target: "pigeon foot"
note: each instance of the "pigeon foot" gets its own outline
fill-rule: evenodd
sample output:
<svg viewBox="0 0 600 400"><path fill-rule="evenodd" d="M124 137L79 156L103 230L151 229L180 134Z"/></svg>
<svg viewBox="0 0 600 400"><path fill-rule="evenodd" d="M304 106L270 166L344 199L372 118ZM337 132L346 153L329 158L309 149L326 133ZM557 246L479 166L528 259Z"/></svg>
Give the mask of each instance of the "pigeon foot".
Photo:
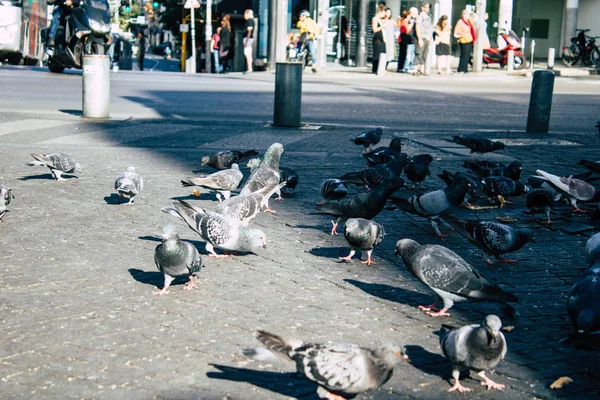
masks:
<svg viewBox="0 0 600 400"><path fill-rule="evenodd" d="M419 310L428 311L436 311L438 310L437 306L437 302L436 302L429 306L427 306L419 305L418 308Z"/></svg>
<svg viewBox="0 0 600 400"><path fill-rule="evenodd" d="M572 209L573 213L588 213L588 211L586 210L584 210L576 206Z"/></svg>
<svg viewBox="0 0 600 400"><path fill-rule="evenodd" d="M480 384L487 387L487 390L493 389L500 390L502 391L505 387L505 385L496 383L486 376L482 374L480 375L484 381Z"/></svg>
<svg viewBox="0 0 600 400"><path fill-rule="evenodd" d="M194 282L192 277L190 277L189 282L185 284L184 289L189 291L195 288L199 288L199 286Z"/></svg>
<svg viewBox="0 0 600 400"><path fill-rule="evenodd" d="M448 310L444 308L436 312L428 311L427 310L426 314L432 317L446 316L450 317L450 314L445 311Z"/></svg>
<svg viewBox="0 0 600 400"><path fill-rule="evenodd" d="M285 199L280 195L274 200L282 201Z"/></svg>
<svg viewBox="0 0 600 400"><path fill-rule="evenodd" d="M347 261L351 262L352 261L352 257L349 255L349 256L343 257L339 257L338 256L339 260Z"/></svg>
<svg viewBox="0 0 600 400"><path fill-rule="evenodd" d="M164 288L163 288L159 291L152 293L155 295L162 296L160 295L168 294L169 292L165 286Z"/></svg>
<svg viewBox="0 0 600 400"><path fill-rule="evenodd" d="M331 221L333 226L331 232L332 237L334 235L338 235L337 230L336 231L338 224L338 222L336 221Z"/></svg>
<svg viewBox="0 0 600 400"><path fill-rule="evenodd" d="M267 208L263 211L267 213L267 212L272 214L276 214L276 211L271 209L272 208L267 207Z"/></svg>
<svg viewBox="0 0 600 400"><path fill-rule="evenodd" d="M519 261L515 259L505 259L501 257L497 257L500 262L505 263L515 263Z"/></svg>
<svg viewBox="0 0 600 400"><path fill-rule="evenodd" d="M361 261L362 264L369 265L376 265L376 262L372 261L370 257L365 261Z"/></svg>
<svg viewBox="0 0 600 400"><path fill-rule="evenodd" d="M472 391L472 389L462 386L458 380L456 380L454 384L448 391L449 392L455 391L457 390L461 393Z"/></svg>
<svg viewBox="0 0 600 400"><path fill-rule="evenodd" d="M232 255L226 254L218 254L214 253L216 254L209 254L209 257L219 258L223 258L232 257Z"/></svg>

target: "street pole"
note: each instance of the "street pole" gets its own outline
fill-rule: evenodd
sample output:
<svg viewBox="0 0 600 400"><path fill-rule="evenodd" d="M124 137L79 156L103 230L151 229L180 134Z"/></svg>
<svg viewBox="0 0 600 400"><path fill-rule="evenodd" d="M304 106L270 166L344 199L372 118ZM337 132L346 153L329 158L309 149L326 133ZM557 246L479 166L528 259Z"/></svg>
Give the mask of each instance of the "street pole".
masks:
<svg viewBox="0 0 600 400"><path fill-rule="evenodd" d="M359 27L357 44L356 59L356 66L362 68L366 67L366 34L367 12L367 0L359 0L359 11L358 9Z"/></svg>
<svg viewBox="0 0 600 400"><path fill-rule="evenodd" d="M270 71L275 71L276 61L275 62L276 54L276 47L277 17L277 0L269 0L269 18L268 22L269 30L268 58L268 66Z"/></svg>
<svg viewBox="0 0 600 400"><path fill-rule="evenodd" d="M478 0L476 4L476 10L478 17L477 41L475 41L473 53L473 68L474 72L481 72L483 63L483 41L482 39L486 33L486 23L485 19L486 7L486 0Z"/></svg>
<svg viewBox="0 0 600 400"><path fill-rule="evenodd" d="M318 42L318 57L319 61L318 63L319 69L326 69L327 53L328 24L329 20L329 0L318 0L319 16L319 24L321 28L321 36Z"/></svg>
<svg viewBox="0 0 600 400"><path fill-rule="evenodd" d="M212 55L211 50L212 26L212 7L211 0L206 0L206 7L205 30L205 73L211 73Z"/></svg>
<svg viewBox="0 0 600 400"><path fill-rule="evenodd" d="M285 47L287 32L287 14L288 0L277 0L277 23L275 49L275 58L277 62L286 62L286 47Z"/></svg>
<svg viewBox="0 0 600 400"><path fill-rule="evenodd" d="M186 63L187 39L187 32L181 32L182 36L181 51L181 71L186 73L185 68Z"/></svg>
<svg viewBox="0 0 600 400"><path fill-rule="evenodd" d="M192 53L191 62L190 60L191 67L189 73L196 73L196 51L195 28L195 9L193 6L191 9L191 43Z"/></svg>

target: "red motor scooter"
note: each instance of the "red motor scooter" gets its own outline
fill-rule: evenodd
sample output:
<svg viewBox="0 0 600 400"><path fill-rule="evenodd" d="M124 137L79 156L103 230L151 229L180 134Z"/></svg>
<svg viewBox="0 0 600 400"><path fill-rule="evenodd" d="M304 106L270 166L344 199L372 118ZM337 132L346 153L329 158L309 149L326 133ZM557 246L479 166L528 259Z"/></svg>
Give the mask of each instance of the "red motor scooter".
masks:
<svg viewBox="0 0 600 400"><path fill-rule="evenodd" d="M499 63L502 68L507 64L509 50L514 50L514 68L517 70L524 68L526 63L524 54L521 50L521 45L520 40L514 31L510 30L509 31L503 30L499 33L498 40L498 47L494 47L484 50L483 55L483 62L489 66L488 64Z"/></svg>

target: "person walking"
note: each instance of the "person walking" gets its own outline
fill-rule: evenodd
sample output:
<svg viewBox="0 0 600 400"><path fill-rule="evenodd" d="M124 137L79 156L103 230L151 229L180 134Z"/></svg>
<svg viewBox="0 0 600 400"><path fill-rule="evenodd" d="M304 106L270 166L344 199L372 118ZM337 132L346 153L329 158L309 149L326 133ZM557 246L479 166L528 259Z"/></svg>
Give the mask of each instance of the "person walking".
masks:
<svg viewBox="0 0 600 400"><path fill-rule="evenodd" d="M386 8L384 4L380 4L378 8L377 14L373 17L372 21L373 39L372 68L372 73L375 74L377 73L378 67L380 61L380 55L386 51L386 47L384 39L383 31L385 28L385 23L384 21L386 13ZM384 59L383 62L387 62Z"/></svg>
<svg viewBox="0 0 600 400"><path fill-rule="evenodd" d="M218 27L211 39L211 44L210 48L212 56L213 56L215 73L220 73L221 69L219 53L220 47L220 39L221 27Z"/></svg>
<svg viewBox="0 0 600 400"><path fill-rule="evenodd" d="M221 73L229 73L229 64L231 40L231 34L230 15L226 14L221 21L220 44L219 51L219 55L221 67Z"/></svg>
<svg viewBox="0 0 600 400"><path fill-rule="evenodd" d="M463 10L461 19L456 23L454 31L454 36L457 40L460 46L460 56L459 65L457 71L460 73L468 73L468 68L469 60L471 53L473 43L476 37L474 26L469 19L469 10Z"/></svg>
<svg viewBox="0 0 600 400"><path fill-rule="evenodd" d="M248 74L253 72L253 52L254 32L255 24L253 12L251 9L246 9L244 15L244 19L246 20L245 27L245 33L243 42L244 48L244 54L247 64L247 68L244 74Z"/></svg>
<svg viewBox="0 0 600 400"><path fill-rule="evenodd" d="M397 72L401 73L405 72L404 67L405 62L407 57L407 47L410 41L410 36L407 32L409 19L408 18L410 14L408 10L403 10L401 14L398 18L397 24L399 27L399 31L398 42L399 46Z"/></svg>
<svg viewBox="0 0 600 400"><path fill-rule="evenodd" d="M141 30L139 33L138 31L138 36L136 41L137 53L137 59L139 70L142 71L144 70L144 61L146 49L146 46L147 42L143 32Z"/></svg>
<svg viewBox="0 0 600 400"><path fill-rule="evenodd" d="M306 43L308 50L310 54L311 62L311 68L313 73L317 73L317 60L316 43L315 43L318 27L315 21L310 17L310 13L306 10L302 10L299 15L299 20L296 27L300 30L300 43Z"/></svg>
<svg viewBox="0 0 600 400"><path fill-rule="evenodd" d="M407 49L406 60L404 64L404 71L410 73L414 72L414 64L415 50L417 42L416 31L415 26L418 15L418 11L416 7L411 7L409 10L409 14L407 24L407 32L409 39L407 45Z"/></svg>
<svg viewBox="0 0 600 400"><path fill-rule="evenodd" d="M439 74L451 74L450 59L450 51L451 29L450 25L448 23L448 19L447 15L442 15L435 26L435 38L437 62L437 70ZM445 72L442 71L442 67L445 67Z"/></svg>
<svg viewBox="0 0 600 400"><path fill-rule="evenodd" d="M430 6L428 3L422 3L421 7L421 11L416 20L415 28L417 39L417 46L415 53L415 70L414 75L427 75L426 65L428 61L429 50L433 35L433 27L431 18L429 14Z"/></svg>
<svg viewBox="0 0 600 400"><path fill-rule="evenodd" d="M392 18L392 12L390 8L386 8L386 13L384 21L385 25L384 32L385 47L386 59L386 70L389 63L394 59L395 47L394 45L395 41L395 29L397 25L395 21Z"/></svg>

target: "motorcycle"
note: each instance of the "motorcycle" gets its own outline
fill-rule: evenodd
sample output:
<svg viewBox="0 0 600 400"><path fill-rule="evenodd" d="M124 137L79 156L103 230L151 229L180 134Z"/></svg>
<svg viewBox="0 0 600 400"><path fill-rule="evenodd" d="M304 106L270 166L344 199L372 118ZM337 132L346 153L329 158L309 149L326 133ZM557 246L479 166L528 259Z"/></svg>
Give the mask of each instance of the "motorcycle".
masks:
<svg viewBox="0 0 600 400"><path fill-rule="evenodd" d="M498 47L492 47L483 51L483 62L488 65L495 63L499 63L502 68L507 65L508 59L508 52L513 49L514 53L514 68L517 70L521 69L525 67L525 55L521 50L521 43L519 38L515 32L511 30L507 31L503 30L499 32L498 41Z"/></svg>
<svg viewBox="0 0 600 400"><path fill-rule="evenodd" d="M563 52L561 58L564 64L568 66L573 66L581 59L584 66L588 66L592 64L596 66L600 66L600 51L596 43L596 37L592 37L585 34L591 30L587 29L578 29L579 32L576 37L571 38L571 45L568 47L563 47Z"/></svg>
<svg viewBox="0 0 600 400"><path fill-rule="evenodd" d="M51 72L60 73L66 68L73 68L82 69L84 55L105 55L113 40L111 29L111 19L108 0L81 0L80 5L72 8L59 28L55 40L55 49L48 57L47 66ZM47 44L48 29L43 29L42 34L43 43Z"/></svg>

